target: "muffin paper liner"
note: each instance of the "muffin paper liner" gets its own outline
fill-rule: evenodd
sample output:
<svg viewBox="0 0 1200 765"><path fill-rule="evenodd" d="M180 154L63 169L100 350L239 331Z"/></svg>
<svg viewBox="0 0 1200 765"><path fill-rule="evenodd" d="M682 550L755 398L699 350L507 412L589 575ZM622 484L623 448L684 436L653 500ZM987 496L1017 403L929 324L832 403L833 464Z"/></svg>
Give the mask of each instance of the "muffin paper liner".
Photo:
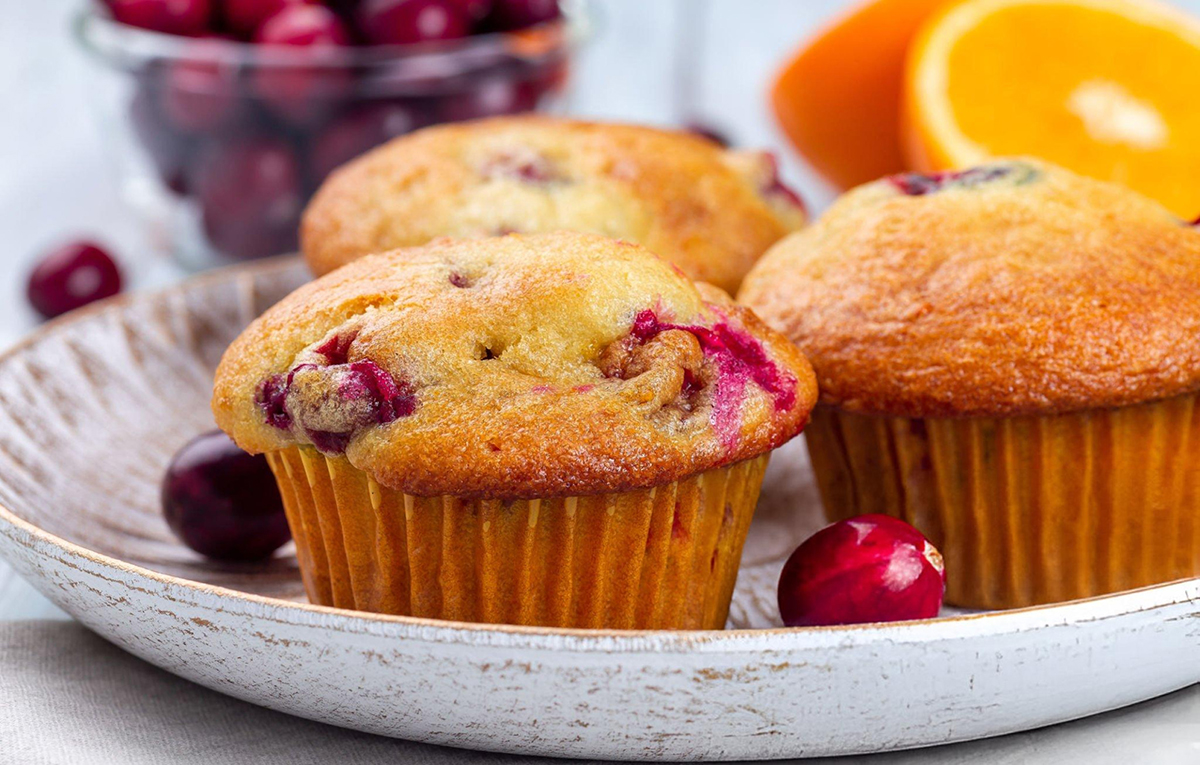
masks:
<svg viewBox="0 0 1200 765"><path fill-rule="evenodd" d="M590 496L520 500L502 500L412 496L380 485L341 457L324 455L310 447L295 447L267 454L282 495L306 591L314 604L384 613L465 621L563 627L630 629L721 629L725 624L742 551L769 454L649 489Z"/></svg>
<svg viewBox="0 0 1200 765"><path fill-rule="evenodd" d="M805 434L827 518L837 520L869 512L901 517L925 533L944 555L948 580L946 601L962 607L996 609L1064 601L1200 575L1200 409L1193 394L1143 405L1049 416L1026 416L997 419L907 419L845 413L829 407L818 407Z"/></svg>

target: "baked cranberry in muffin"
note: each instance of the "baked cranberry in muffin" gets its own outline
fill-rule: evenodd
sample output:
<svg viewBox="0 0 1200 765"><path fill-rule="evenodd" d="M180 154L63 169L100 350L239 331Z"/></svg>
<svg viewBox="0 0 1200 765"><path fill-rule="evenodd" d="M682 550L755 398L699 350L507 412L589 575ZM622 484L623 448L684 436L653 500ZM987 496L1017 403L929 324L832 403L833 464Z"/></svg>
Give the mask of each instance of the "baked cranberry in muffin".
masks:
<svg viewBox="0 0 1200 765"><path fill-rule="evenodd" d="M787 233L804 225L805 210L798 196L781 182L775 160L764 152L730 151L695 135L626 125L590 123L531 116L501 118L429 128L397 139L340 169L329 178L307 209L302 225L302 248L313 271L320 275L366 254L397 247L423 244L439 236L476 237L511 232L531 233L573 230L636 241L679 266L690 277L732 291L764 250Z"/></svg>

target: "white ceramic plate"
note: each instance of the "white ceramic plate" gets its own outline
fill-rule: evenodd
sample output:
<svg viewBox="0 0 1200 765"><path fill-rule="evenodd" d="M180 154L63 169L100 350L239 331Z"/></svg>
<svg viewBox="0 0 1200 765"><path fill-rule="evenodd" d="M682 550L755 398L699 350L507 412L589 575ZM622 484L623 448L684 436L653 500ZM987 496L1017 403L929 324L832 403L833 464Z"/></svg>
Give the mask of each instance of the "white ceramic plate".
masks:
<svg viewBox="0 0 1200 765"><path fill-rule="evenodd" d="M173 539L158 512L158 479L173 450L210 425L209 377L225 346L247 322L306 278L298 262L287 260L205 276L163 293L112 302L48 327L0 358L0 553L45 595L99 634L152 663L223 693L304 717L390 736L472 748L535 754L657 760L782 758L900 749L996 735L1068 720L1144 700L1200 681L1200 581L1190 580L1072 604L893 625L827 629L779 629L773 601L774 581L785 554L820 522L806 458L798 441L776 455L749 541L728 632L587 632L498 627L370 615L304 604L293 555L286 551L264 566L214 565L192 554Z"/></svg>

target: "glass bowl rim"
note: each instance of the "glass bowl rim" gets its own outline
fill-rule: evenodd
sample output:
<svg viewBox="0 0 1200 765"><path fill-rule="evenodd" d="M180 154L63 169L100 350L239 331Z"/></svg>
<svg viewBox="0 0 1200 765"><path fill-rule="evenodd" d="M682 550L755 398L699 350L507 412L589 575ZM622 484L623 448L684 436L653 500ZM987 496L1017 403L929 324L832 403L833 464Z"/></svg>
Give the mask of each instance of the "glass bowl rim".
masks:
<svg viewBox="0 0 1200 765"><path fill-rule="evenodd" d="M544 22L525 29L508 32L489 32L448 40L396 45L350 46L315 49L266 46L240 40L217 38L195 38L144 29L121 23L102 12L96 3L87 3L75 14L72 26L76 41L86 52L107 65L120 69L153 61L193 61L223 64L279 67L366 68L391 64L399 60L432 62L498 56L536 61L553 55L570 54L592 37L594 19L590 0L561 0L562 18Z"/></svg>

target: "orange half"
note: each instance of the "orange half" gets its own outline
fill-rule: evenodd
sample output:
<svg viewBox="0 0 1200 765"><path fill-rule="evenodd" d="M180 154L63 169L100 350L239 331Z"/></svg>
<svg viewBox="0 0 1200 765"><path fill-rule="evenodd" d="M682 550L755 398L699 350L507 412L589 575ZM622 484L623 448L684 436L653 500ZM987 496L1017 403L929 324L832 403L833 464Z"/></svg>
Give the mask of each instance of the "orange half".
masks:
<svg viewBox="0 0 1200 765"><path fill-rule="evenodd" d="M790 59L779 72L771 91L772 106L779 124L791 142L818 172L842 189L906 169L900 139L900 107L906 50L923 22L949 0L871 0L825 28Z"/></svg>
<svg viewBox="0 0 1200 765"><path fill-rule="evenodd" d="M1093 177L1119 182L1157 199L1185 219L1196 218L1200 206L1200 20L1150 0L966 0L931 18L913 43L905 70L904 131L907 161L917 170L938 170L973 165L994 156L1035 155Z"/></svg>

